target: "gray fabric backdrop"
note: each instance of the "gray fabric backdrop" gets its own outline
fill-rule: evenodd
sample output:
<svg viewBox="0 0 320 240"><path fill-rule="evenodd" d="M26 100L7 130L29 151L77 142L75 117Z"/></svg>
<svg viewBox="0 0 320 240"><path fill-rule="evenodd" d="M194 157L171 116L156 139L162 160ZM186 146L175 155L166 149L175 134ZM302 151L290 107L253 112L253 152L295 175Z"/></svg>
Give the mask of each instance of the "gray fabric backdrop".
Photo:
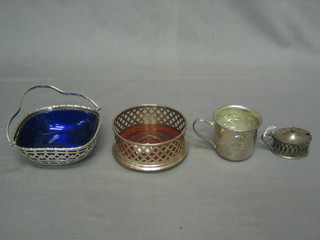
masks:
<svg viewBox="0 0 320 240"><path fill-rule="evenodd" d="M1 92L0 125L1 129L0 194L0 239L160 239L217 239L222 240L245 239L320 240L320 202L319 120L320 60L320 4L318 0L297 1L289 0L255 1L251 0L161 1L43 0L5 0L0 2L0 80ZM51 84L68 91L80 92L93 98L102 108L102 127L96 148L89 158L72 166L58 168L40 166L19 155L17 149L9 146L5 136L5 125L18 107L20 97L26 89L37 84ZM182 164L168 171L152 174L131 171L121 166L114 160L111 149L113 140L111 122L114 116L125 108L144 103L155 103L167 105L181 111L188 118L189 126L186 135L190 147L188 156ZM293 161L275 157L258 139L255 152L252 157L241 163L228 162L218 157L211 147L194 134L191 127L193 120L198 117L210 118L215 109L227 104L240 104L256 109L263 117L264 121L259 131L259 135L270 125L285 127L295 126L310 130L313 136L309 157ZM67 101L80 101L62 97L47 90L36 90L26 98L20 118L35 108ZM210 135L210 128L205 126L201 129Z"/></svg>

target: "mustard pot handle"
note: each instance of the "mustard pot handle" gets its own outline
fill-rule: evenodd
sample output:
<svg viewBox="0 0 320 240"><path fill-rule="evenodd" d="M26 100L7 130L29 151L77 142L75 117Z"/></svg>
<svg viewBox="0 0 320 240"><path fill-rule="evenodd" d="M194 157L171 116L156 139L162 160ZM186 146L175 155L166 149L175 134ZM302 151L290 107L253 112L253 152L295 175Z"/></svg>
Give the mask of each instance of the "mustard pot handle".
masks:
<svg viewBox="0 0 320 240"><path fill-rule="evenodd" d="M277 128L276 126L269 126L266 130L261 136L262 141L263 141L270 150L273 151L273 147L270 143L270 139L271 140L273 135L273 131L271 131Z"/></svg>

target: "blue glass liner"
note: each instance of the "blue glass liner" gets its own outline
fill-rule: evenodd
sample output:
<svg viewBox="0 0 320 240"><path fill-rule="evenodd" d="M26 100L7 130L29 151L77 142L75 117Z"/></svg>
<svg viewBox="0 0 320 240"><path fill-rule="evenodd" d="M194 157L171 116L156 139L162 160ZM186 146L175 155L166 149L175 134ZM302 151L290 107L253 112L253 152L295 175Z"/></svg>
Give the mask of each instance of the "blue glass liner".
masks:
<svg viewBox="0 0 320 240"><path fill-rule="evenodd" d="M94 112L72 109L55 109L53 110L39 113L25 120L20 126L16 136L16 144L21 147L32 148L70 148L83 146L89 142L94 136L97 130L99 118Z"/></svg>

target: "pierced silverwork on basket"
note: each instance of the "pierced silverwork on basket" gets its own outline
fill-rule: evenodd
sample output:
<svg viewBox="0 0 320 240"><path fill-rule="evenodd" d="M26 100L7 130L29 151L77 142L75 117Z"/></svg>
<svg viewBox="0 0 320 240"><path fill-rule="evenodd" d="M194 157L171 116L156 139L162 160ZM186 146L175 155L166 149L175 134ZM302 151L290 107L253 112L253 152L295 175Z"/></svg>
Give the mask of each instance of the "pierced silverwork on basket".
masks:
<svg viewBox="0 0 320 240"><path fill-rule="evenodd" d="M89 155L92 151L96 142L101 122L101 118L99 113L100 107L91 99L81 94L65 92L53 86L45 85L38 85L28 89L21 98L20 103L20 107L7 124L6 132L9 143L17 148L25 156L36 163L44 165L69 165L77 162ZM63 105L54 105L38 109L24 116L14 132L12 141L10 137L10 126L15 117L18 115L22 107L23 98L32 90L37 88L47 88L55 91L63 95L77 96L89 101L95 108L84 106L67 104Z"/></svg>

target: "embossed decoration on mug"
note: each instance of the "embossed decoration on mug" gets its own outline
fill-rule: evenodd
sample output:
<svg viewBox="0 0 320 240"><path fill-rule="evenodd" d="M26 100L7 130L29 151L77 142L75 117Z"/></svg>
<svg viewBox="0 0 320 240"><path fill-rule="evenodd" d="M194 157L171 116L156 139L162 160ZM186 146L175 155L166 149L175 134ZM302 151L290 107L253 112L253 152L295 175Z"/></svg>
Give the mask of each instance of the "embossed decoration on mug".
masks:
<svg viewBox="0 0 320 240"><path fill-rule="evenodd" d="M193 123L194 132L201 138L209 142L214 148L218 155L228 160L235 161L241 161L250 157L253 153L257 136L257 130L260 126L262 122L262 118L259 113L249 108L238 105L229 105L218 109L213 115L213 121L200 118L195 120ZM213 140L202 134L196 129L196 124L200 122L204 122L214 127L214 138Z"/></svg>
<svg viewBox="0 0 320 240"><path fill-rule="evenodd" d="M184 136L187 126L187 122L184 116L176 110L169 107L152 104L147 104L127 109L117 115L113 121L113 129L115 136L113 147L113 152L115 157L118 162L128 168L140 171L158 171L168 169L177 165L183 161L187 154L187 144Z"/></svg>

